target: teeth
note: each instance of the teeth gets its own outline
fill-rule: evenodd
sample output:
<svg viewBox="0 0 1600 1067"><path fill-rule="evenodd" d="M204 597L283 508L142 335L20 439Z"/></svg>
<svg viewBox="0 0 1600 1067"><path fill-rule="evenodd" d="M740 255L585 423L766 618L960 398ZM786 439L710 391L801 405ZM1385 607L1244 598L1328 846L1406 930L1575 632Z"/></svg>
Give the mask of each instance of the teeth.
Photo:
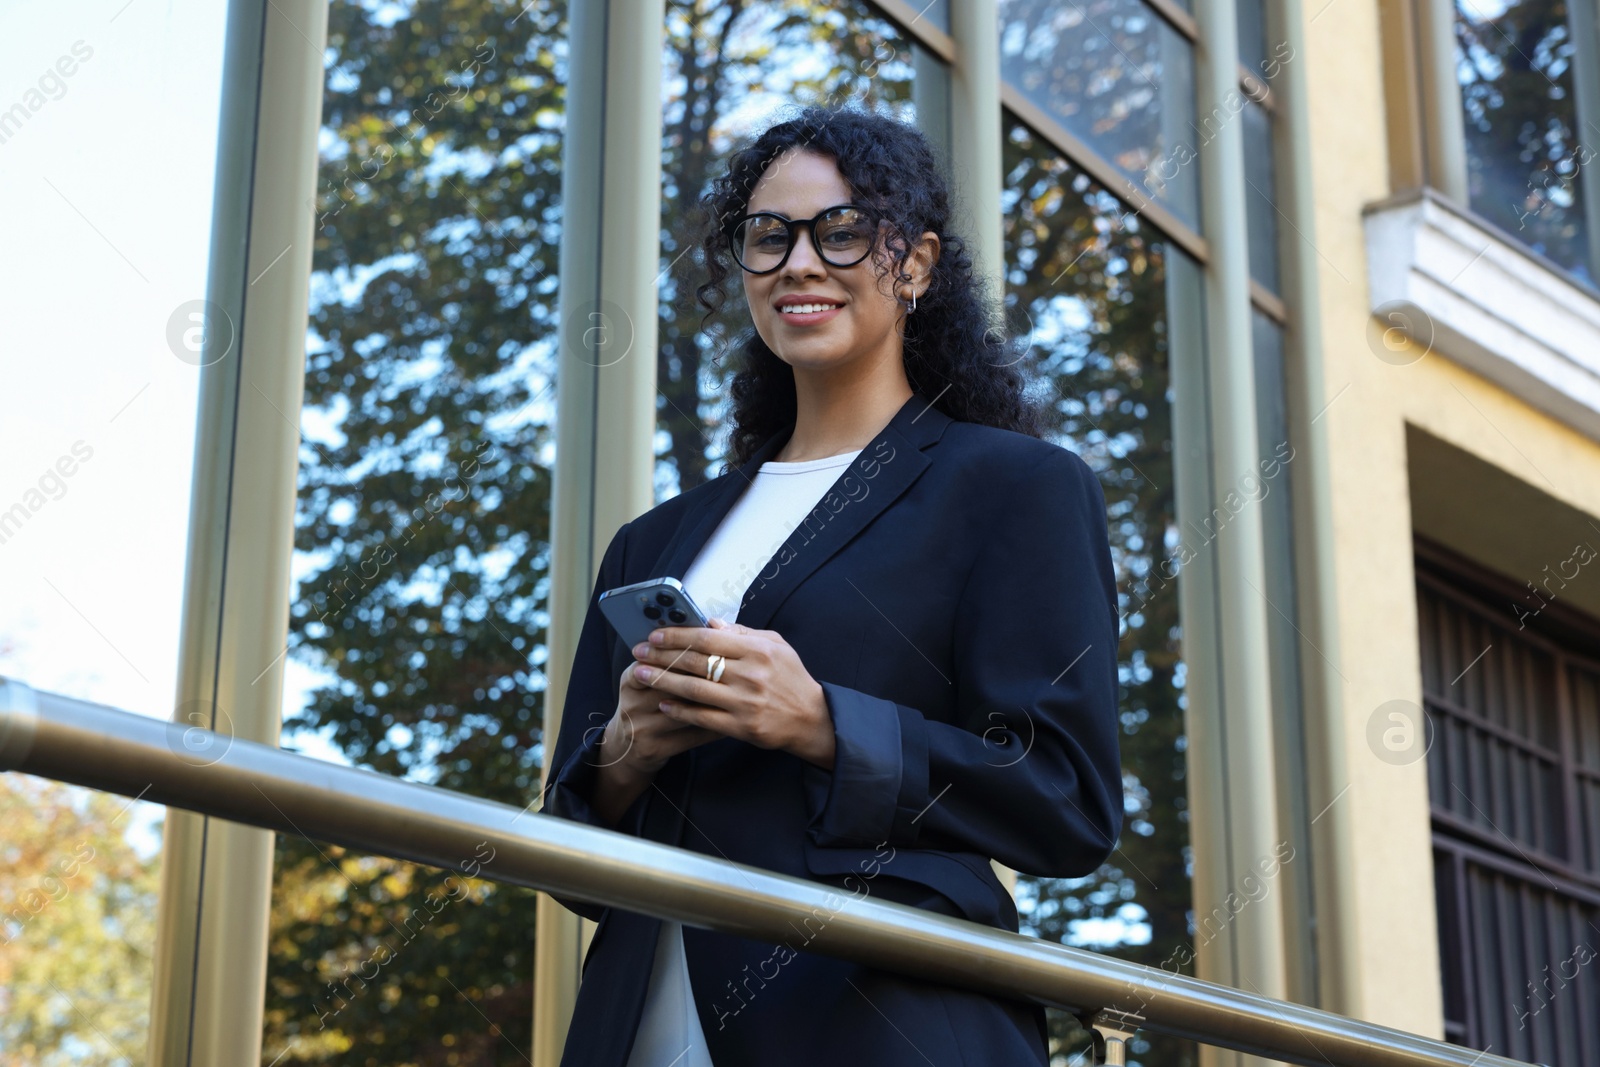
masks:
<svg viewBox="0 0 1600 1067"><path fill-rule="evenodd" d="M832 309L843 305L831 304L806 304L802 305L789 305L780 309L781 313L794 314L801 314L812 313Z"/></svg>

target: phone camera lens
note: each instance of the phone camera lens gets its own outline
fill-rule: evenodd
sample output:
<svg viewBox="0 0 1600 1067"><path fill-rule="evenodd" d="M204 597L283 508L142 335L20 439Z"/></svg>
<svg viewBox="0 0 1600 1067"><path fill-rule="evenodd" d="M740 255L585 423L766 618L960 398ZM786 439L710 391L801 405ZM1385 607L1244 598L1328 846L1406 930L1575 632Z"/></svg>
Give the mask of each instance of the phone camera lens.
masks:
<svg viewBox="0 0 1600 1067"><path fill-rule="evenodd" d="M668 617L672 622L682 624L687 618L687 613L680 608L673 608L668 613Z"/></svg>
<svg viewBox="0 0 1600 1067"><path fill-rule="evenodd" d="M658 620L661 616L661 610L653 605L646 605L642 610L646 617L652 620Z"/></svg>
<svg viewBox="0 0 1600 1067"><path fill-rule="evenodd" d="M665 607L670 607L675 604L675 599L672 594L665 592L657 592L656 597L656 602Z"/></svg>

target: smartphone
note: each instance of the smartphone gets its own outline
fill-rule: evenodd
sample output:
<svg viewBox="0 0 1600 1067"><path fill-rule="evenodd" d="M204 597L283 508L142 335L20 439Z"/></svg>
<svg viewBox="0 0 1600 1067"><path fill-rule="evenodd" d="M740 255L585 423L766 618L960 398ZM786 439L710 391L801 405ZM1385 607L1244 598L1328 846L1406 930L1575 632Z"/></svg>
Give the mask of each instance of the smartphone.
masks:
<svg viewBox="0 0 1600 1067"><path fill-rule="evenodd" d="M663 626L709 626L708 616L699 609L678 579L668 576L619 587L603 592L598 599L600 609L629 648L646 640L650 631Z"/></svg>

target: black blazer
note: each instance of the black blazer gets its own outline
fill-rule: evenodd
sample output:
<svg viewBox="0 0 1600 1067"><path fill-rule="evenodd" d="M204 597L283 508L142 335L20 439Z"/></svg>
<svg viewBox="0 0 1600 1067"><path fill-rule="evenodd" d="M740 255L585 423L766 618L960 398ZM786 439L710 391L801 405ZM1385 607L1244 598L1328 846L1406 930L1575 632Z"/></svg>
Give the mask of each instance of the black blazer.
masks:
<svg viewBox="0 0 1600 1067"><path fill-rule="evenodd" d="M953 420L914 394L849 466L746 591L737 622L782 633L823 688L837 738L834 770L727 737L675 756L620 820L617 830L793 875L1015 931L1018 912L988 860L1043 877L1091 874L1113 849L1123 810L1118 744L1118 609L1103 490L1077 454L1025 434ZM803 930L789 943L773 945L685 926L685 952L699 1017L717 1067L1000 1065L1047 1062L1044 1009L911 979L806 952ZM759 468L783 446L793 429L771 436L744 465L661 504L620 528L604 554L575 656L542 811L604 827L589 805L597 743L618 702L620 676L633 656L596 607L597 594L614 586L685 572ZM660 920L563 898L562 905L600 923L586 957L562 1067L624 1067L642 1013Z"/></svg>

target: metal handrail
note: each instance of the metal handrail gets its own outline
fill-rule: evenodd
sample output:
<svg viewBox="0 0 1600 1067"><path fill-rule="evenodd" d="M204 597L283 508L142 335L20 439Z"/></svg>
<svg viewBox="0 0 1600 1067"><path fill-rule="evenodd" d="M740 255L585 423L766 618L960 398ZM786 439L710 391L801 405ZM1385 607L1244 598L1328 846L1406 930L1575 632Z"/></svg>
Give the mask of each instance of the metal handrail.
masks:
<svg viewBox="0 0 1600 1067"><path fill-rule="evenodd" d="M479 877L772 943L788 940L809 921L815 931L805 950L959 987L1076 1012L1110 1038L1135 1026L1309 1067L1513 1067L1520 1062L1354 1019L907 906L839 892L826 885L405 780L290 753L273 747L34 690L0 678L0 771L18 771L448 870L471 866Z"/></svg>

